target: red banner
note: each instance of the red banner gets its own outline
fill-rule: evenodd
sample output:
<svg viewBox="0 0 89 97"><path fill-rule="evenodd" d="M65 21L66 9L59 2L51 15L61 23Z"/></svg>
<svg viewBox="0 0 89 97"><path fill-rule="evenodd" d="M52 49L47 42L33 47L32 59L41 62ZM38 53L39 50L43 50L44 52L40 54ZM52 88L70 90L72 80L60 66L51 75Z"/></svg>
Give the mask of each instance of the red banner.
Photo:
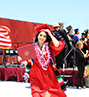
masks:
<svg viewBox="0 0 89 97"><path fill-rule="evenodd" d="M0 26L7 26L10 30L9 37L10 35L11 41L13 44L12 43L12 48L17 48L17 46L21 46L26 44L26 42L32 42L35 38L37 32L35 28L36 27L44 24L39 23L35 23L31 22L21 21L8 19L0 18ZM52 25L49 25L50 29L53 30L53 29Z"/></svg>

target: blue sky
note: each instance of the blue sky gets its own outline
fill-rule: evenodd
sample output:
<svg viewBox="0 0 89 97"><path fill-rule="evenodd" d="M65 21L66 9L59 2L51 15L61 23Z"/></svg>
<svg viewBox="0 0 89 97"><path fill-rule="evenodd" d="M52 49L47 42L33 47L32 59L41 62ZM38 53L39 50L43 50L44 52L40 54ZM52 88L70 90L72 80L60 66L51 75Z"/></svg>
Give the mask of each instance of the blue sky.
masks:
<svg viewBox="0 0 89 97"><path fill-rule="evenodd" d="M65 28L69 25L70 25L74 28L72 29L79 28L81 34L84 30L88 28L89 28L89 0L13 0L15 1L11 0L0 0L0 17L3 18L18 20L30 22L42 23L46 23L52 25L57 22L63 22L65 23L64 28ZM80 33L80 37L81 35Z"/></svg>

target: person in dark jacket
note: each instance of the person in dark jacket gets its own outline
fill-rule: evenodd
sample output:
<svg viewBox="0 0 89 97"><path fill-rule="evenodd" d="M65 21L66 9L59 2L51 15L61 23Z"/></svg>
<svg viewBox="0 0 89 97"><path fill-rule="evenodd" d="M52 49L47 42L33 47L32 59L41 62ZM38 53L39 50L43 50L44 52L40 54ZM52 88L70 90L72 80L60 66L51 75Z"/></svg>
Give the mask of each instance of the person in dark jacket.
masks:
<svg viewBox="0 0 89 97"><path fill-rule="evenodd" d="M89 57L88 56L88 52L87 50L85 55L84 52L82 50L83 46L83 42L79 41L76 43L76 49L77 47L76 52L77 60L76 64L77 62L78 72L77 83L76 87L77 85L77 89L81 89L86 87L83 85L83 79L85 67L85 58Z"/></svg>
<svg viewBox="0 0 89 97"><path fill-rule="evenodd" d="M71 48L68 37L65 29L61 28L58 30L58 31L64 39L65 41L65 50L66 48L65 55L66 55L70 49Z"/></svg>
<svg viewBox="0 0 89 97"><path fill-rule="evenodd" d="M75 59L74 51L73 47L74 48L75 39L74 38L73 30L71 25L70 25L66 27L67 31L67 35L69 40L69 42L71 46L71 50L72 50L69 55L69 57L67 61L68 61L67 64L68 62L68 67L73 67L73 59Z"/></svg>
<svg viewBox="0 0 89 97"><path fill-rule="evenodd" d="M55 57L57 66L57 69L63 68L63 64L64 60L63 61L64 58L67 54L70 48L69 40L68 39L67 34L65 30L66 29L60 28L60 27L59 23L55 23L53 26L54 30L53 29L53 33L57 40L61 40L65 41L65 46L61 52ZM66 62L66 64L67 64L67 63Z"/></svg>
<svg viewBox="0 0 89 97"><path fill-rule="evenodd" d="M59 69L63 67L63 61L65 49L64 49L56 56L55 57L56 65L57 69ZM58 31L60 29L60 25L57 23L56 22L53 26L54 30L52 31L54 35L55 38L60 41L61 40L65 41L64 40L64 39Z"/></svg>

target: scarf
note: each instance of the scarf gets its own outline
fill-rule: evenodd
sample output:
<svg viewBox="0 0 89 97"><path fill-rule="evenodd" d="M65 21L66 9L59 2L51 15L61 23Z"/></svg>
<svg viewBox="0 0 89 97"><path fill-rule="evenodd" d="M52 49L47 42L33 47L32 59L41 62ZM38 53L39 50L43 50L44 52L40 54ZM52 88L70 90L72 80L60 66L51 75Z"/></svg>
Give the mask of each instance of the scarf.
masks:
<svg viewBox="0 0 89 97"><path fill-rule="evenodd" d="M38 61L43 70L47 70L49 62L50 62L51 56L48 44L48 42L44 43L42 47L43 48L39 48L38 43L39 42L35 43L35 48Z"/></svg>

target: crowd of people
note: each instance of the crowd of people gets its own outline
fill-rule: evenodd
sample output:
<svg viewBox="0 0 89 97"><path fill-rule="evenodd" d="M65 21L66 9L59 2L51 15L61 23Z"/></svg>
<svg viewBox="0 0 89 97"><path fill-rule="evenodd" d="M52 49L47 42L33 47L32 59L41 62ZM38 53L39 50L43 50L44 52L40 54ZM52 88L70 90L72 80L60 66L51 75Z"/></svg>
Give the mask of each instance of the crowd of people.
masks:
<svg viewBox="0 0 89 97"><path fill-rule="evenodd" d="M80 34L79 28L74 29L74 33L75 32L73 35L73 29L71 25L67 26L66 29L66 30L63 28L63 24L65 23L55 23L54 26L53 24L54 29L53 33L57 40L63 40L65 42L65 46L63 50L55 57L56 63L58 69L63 68L63 63L67 64L66 65L66 67L70 67L77 66L78 70L78 74L76 86L79 89L85 88L85 86L83 84L83 79L85 67L87 65L89 65L89 30L87 29L83 31L85 32L81 33L81 37L79 37L79 32ZM66 56L66 61L64 60L65 58ZM62 24L62 26L60 25L61 24ZM70 53L68 52L71 51Z"/></svg>
<svg viewBox="0 0 89 97"><path fill-rule="evenodd" d="M88 51L89 49L88 43L89 39L88 41L89 33L88 35L89 31L88 29L87 29L83 31L85 32L81 33L81 37L79 37L80 32L79 29L79 28L74 29L74 34L73 31L73 27L70 25L65 28L67 29L62 28L64 27L64 23L55 23L53 26L54 30L53 33L55 37L59 40L61 40L65 41L65 45L66 44L64 48L60 53L60 54L57 55L55 59L56 59L57 67L58 69L63 68L63 64L64 60L63 60L67 55L70 50L72 51L70 52L70 53L66 59L66 63L65 61L66 67L73 67L73 59L75 59L75 67L76 65L76 61L77 59L76 52L75 52L75 55L73 54L73 50L72 50L71 49L75 48L73 49L76 51L76 44L78 41L84 42L83 43L83 48L82 49L85 54L87 49ZM88 57L87 59L85 64L88 64Z"/></svg>

